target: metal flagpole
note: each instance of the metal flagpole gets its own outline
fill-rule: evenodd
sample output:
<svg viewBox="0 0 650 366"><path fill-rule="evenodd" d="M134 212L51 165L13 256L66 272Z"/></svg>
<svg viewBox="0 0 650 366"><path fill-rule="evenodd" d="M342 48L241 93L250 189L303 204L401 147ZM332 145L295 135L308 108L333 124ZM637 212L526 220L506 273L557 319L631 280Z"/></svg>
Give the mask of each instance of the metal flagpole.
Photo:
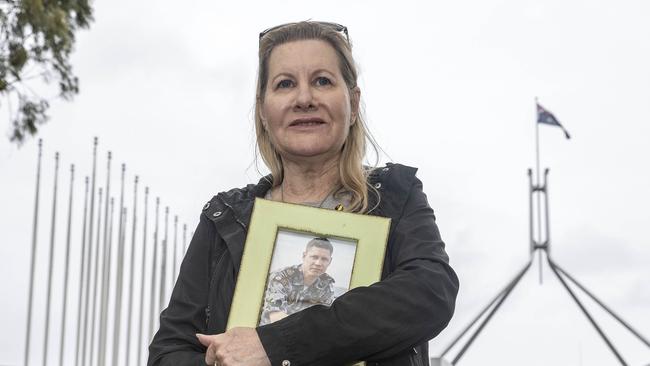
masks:
<svg viewBox="0 0 650 366"><path fill-rule="evenodd" d="M174 217L174 232L173 253L172 257L173 261L173 268L171 276L171 289L173 289L175 282L175 281L177 274L178 251L177 249L178 229L178 217L176 214Z"/></svg>
<svg viewBox="0 0 650 366"><path fill-rule="evenodd" d="M36 181L35 204L33 220L32 245L31 249L29 289L28 298L27 316L26 337L25 343L24 364L25 366L29 365L30 345L31 321L32 313L33 293L34 281L35 261L37 238L38 216L39 210L40 174L41 170L42 146L42 139L39 139L38 144L37 172L36 177Z"/></svg>
<svg viewBox="0 0 650 366"><path fill-rule="evenodd" d="M530 248L531 254L529 262L524 271L528 269L534 259L535 252L539 252L540 285L542 281L542 265L543 255L546 255L546 259L551 270L608 347L621 365L628 365L624 359L599 325L568 284L567 279L580 289L650 348L650 342L636 331L552 260L550 254L550 244L551 240L550 229L550 215L548 191L548 168L544 169L543 184L540 172L539 153L539 117L536 123L536 184L533 184L532 171L528 169L529 184L530 236ZM457 363L474 340L520 280L519 276L509 286L507 291L500 292L463 331L444 351L442 356L450 350L455 344L474 324L483 314L490 307L498 300L496 304L465 345L451 363L453 366ZM546 112L537 104L539 110L538 114L548 114L546 123L553 124L562 128L569 139L568 133L550 113ZM537 232L534 236L533 209L533 194L537 194L537 215L536 220ZM544 197L544 206L542 206L541 198L542 193ZM431 360L438 361L443 360L440 358ZM542 207L544 211L542 217Z"/></svg>
<svg viewBox="0 0 650 366"><path fill-rule="evenodd" d="M83 295L84 273L86 249L86 239L87 217L88 199L89 179L87 175L85 178L85 188L84 203L83 220L81 244L80 266L79 277L79 297L77 309L77 326L76 341L75 364L77 366L79 365L80 348L81 336Z"/></svg>
<svg viewBox="0 0 650 366"><path fill-rule="evenodd" d="M71 234L72 209L73 199L74 170L73 163L70 168L70 180L69 203L66 245L66 249L64 271L64 284L63 301L60 342L60 352L59 365L63 365L65 338L65 333L67 301L68 279L69 269L68 271L69 263L69 258Z"/></svg>
<svg viewBox="0 0 650 366"><path fill-rule="evenodd" d="M536 97L535 102L535 123L536 157L536 170L535 174L536 180L536 188L540 189L540 159L539 136L539 123L537 120L537 107L538 101ZM541 200L540 191L536 189L537 207L537 243L542 243L543 241L541 230ZM538 256L539 280L541 285L543 281L542 274L542 255L539 251Z"/></svg>
<svg viewBox="0 0 650 366"><path fill-rule="evenodd" d="M108 332L107 325L108 309L109 301L110 277L112 258L112 243L114 228L114 212L115 210L114 197L110 197L110 201L109 220L108 224L105 228L106 246L105 244L104 258L106 258L105 264L103 270L103 277L102 281L104 284L102 287L102 310L100 313L100 338L98 364L102 366L106 364L107 332Z"/></svg>
<svg viewBox="0 0 650 366"><path fill-rule="evenodd" d="M161 274L159 296L159 312L163 310L166 288L166 275L167 261L167 257L168 245L167 247L168 239L168 226L169 208L167 205L165 208L165 215L164 238L162 242L161 259Z"/></svg>
<svg viewBox="0 0 650 366"><path fill-rule="evenodd" d="M100 349L98 364L102 366L106 364L107 347L108 343L107 339L108 327L107 321L109 306L109 293L111 276L112 256L112 243L114 228L114 222L115 208L114 197L110 197L109 223L105 228L106 243L104 253L105 263L103 269L103 276L102 280L103 284L102 289L102 310L100 313L100 338L99 351ZM118 234L118 241L119 239L119 232Z"/></svg>
<svg viewBox="0 0 650 366"><path fill-rule="evenodd" d="M539 282L541 286L543 283L543 267L542 269L543 263L543 256L544 252L545 251L542 250L538 251L538 262L539 278Z"/></svg>
<svg viewBox="0 0 650 366"><path fill-rule="evenodd" d="M549 215L550 209L549 211L548 194L548 178L549 168L544 169L544 191L543 189L544 195L544 200L545 222L545 239L544 244L547 257L550 253L550 222Z"/></svg>
<svg viewBox="0 0 650 366"><path fill-rule="evenodd" d="M107 157L107 166L106 185L105 198L104 229L103 242L101 274L100 295L99 323L98 358L97 362L101 366L104 364L106 324L105 317L108 290L107 287L108 274L110 273L110 266L109 264L111 252L108 237L112 232L112 223L109 227L109 219L113 220L112 213L113 208L111 203L113 199L110 195L110 187L111 171L112 153L108 150Z"/></svg>
<svg viewBox="0 0 650 366"><path fill-rule="evenodd" d="M103 191L101 186L99 190L97 225L97 231L95 241L95 249L93 283L93 291L92 300L90 336L90 348L89 363L90 365L94 364L95 336L96 330L95 324L97 309L97 301L98 277L100 250L101 249L100 242L102 212L102 205Z"/></svg>
<svg viewBox="0 0 650 366"><path fill-rule="evenodd" d="M137 210L137 199L138 177L136 174L134 181L133 201L132 230L130 260L129 281L129 292L128 311L126 328L127 326L126 353L125 365L128 366L130 359L131 331L132 327L131 326L133 303L134 278L135 252L136 242L135 244L136 236Z"/></svg>
<svg viewBox="0 0 650 366"><path fill-rule="evenodd" d="M138 329L137 356L137 364L141 366L142 362L141 356L143 346L142 342L143 330L144 305L145 285L146 261L147 226L148 218L148 204L149 188L145 187L144 213L143 226L143 239L141 261L141 272L139 306Z"/></svg>
<svg viewBox="0 0 650 366"><path fill-rule="evenodd" d="M120 203L121 211L122 213L119 228L118 251L117 257L116 292L113 338L113 364L117 364L119 353L119 340L121 325L121 317L123 288L123 272L125 231L126 209L124 206L124 185L126 165L122 164L121 184Z"/></svg>
<svg viewBox="0 0 650 366"><path fill-rule="evenodd" d="M56 219L57 193L58 183L59 153L55 152L55 170L53 194L52 216L50 236L49 267L48 265L48 281L46 303L46 314L44 338L43 365L45 366L47 362L49 327L51 296L53 262L54 256L55 231Z"/></svg>
<svg viewBox="0 0 650 366"><path fill-rule="evenodd" d="M155 222L153 252L152 267L151 288L150 303L149 322L148 343L152 340L154 328L154 321L155 305L156 301L155 296L155 290L157 282L156 279L157 248L158 240L159 206L160 201L158 196L156 197Z"/></svg>
<svg viewBox="0 0 650 366"><path fill-rule="evenodd" d="M534 186L532 174L532 169L528 168L527 172L529 183L529 225L530 247L530 260L533 261L536 250L536 243L534 235L533 210L534 209L533 196L535 188Z"/></svg>
<svg viewBox="0 0 650 366"><path fill-rule="evenodd" d="M187 231L187 225L185 224L183 224L183 257L182 255L183 259L187 250L187 241L186 237Z"/></svg>
<svg viewBox="0 0 650 366"><path fill-rule="evenodd" d="M92 240L93 234L93 222L95 195L96 171L96 165L98 138L94 137L93 154L93 161L92 174L91 191L90 198L91 196L90 210L88 222L89 228L87 239L88 249L88 255L86 263L86 277L85 298L84 313L82 345L82 364L87 366L90 362L86 362L86 349L87 341L89 302L91 271L91 263L93 251L93 244Z"/></svg>
<svg viewBox="0 0 650 366"><path fill-rule="evenodd" d="M114 324L113 335L113 347L112 364L117 366L119 359L121 323L121 319L123 291L123 269L124 271L123 261L117 261L117 275L119 280L116 286L115 314L113 324ZM123 207L122 212L122 231L119 236L118 247L118 253L124 254L124 243L126 239L126 231L127 215L128 211L127 207ZM119 260L120 255L118 255Z"/></svg>

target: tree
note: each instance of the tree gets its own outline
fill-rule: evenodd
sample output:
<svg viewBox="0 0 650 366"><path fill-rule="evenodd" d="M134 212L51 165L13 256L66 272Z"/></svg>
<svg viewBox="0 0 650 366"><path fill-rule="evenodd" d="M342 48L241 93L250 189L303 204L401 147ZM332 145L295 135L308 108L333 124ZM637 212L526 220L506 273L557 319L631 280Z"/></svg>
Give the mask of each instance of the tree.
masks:
<svg viewBox="0 0 650 366"><path fill-rule="evenodd" d="M58 84L58 96L66 100L71 100L79 91L79 80L73 73L69 58L74 46L75 31L81 28L88 28L92 18L92 9L88 0L0 0L0 100L9 111L9 116L12 129L10 136L10 141L20 144L30 135L36 134L39 126L47 121L49 104L47 99L40 96L29 84L35 80L40 80L48 84L53 81Z"/></svg>

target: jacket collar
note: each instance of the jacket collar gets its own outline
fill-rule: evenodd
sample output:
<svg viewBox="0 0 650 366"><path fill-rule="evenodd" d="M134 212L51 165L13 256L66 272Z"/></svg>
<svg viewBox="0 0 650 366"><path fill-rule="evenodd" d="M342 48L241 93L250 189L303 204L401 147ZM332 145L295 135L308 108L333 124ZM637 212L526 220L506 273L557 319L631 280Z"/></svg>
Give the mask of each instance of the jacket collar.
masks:
<svg viewBox="0 0 650 366"><path fill-rule="evenodd" d="M246 229L250 220L253 205L256 198L263 198L272 186L272 177L270 174L261 178L257 184L250 184L241 189L235 189L225 192L220 193L212 199L218 201L223 206L222 211L230 209L236 220ZM368 181L378 192L382 186L382 182L384 178L389 170L387 167L373 169L368 176ZM377 215L381 215L381 209L378 204L378 197L374 190L369 190L369 198L368 207L373 209L368 214Z"/></svg>

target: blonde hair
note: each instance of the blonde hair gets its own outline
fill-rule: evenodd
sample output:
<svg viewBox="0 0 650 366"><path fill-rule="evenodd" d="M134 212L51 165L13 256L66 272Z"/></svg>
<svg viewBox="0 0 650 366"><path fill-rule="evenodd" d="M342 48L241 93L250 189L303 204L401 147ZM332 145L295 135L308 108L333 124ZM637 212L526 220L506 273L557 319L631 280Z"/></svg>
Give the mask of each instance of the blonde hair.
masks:
<svg viewBox="0 0 650 366"><path fill-rule="evenodd" d="M358 74L352 55L350 42L336 29L324 23L305 21L283 25L273 29L261 37L259 47L259 57L258 76L255 107L255 127L257 148L264 162L270 170L273 178L273 186L281 185L283 178L283 165L281 156L273 145L269 135L263 125L261 117L261 106L264 101L268 78L268 62L272 51L276 46L293 41L306 40L321 40L326 42L334 48L338 57L340 70L347 87L351 90L356 87ZM368 174L375 167L364 167L363 163L367 145L371 146L377 157L379 148L367 128L360 108L354 115L348 135L341 152L339 167L340 182L343 189L351 194L350 205L344 209L347 211L364 213L368 211L369 190L376 192L375 188L369 185L367 181Z"/></svg>

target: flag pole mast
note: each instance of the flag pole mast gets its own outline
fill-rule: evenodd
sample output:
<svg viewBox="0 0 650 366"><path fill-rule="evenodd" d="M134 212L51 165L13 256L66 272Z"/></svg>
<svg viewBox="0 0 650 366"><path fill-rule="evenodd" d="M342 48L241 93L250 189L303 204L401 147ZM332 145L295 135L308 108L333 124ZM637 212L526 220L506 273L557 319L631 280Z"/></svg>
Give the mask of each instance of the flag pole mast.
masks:
<svg viewBox="0 0 650 366"><path fill-rule="evenodd" d="M150 300L149 325L149 329L147 334L148 344L152 341L154 333L154 321L155 308L156 299L155 301L157 278L157 273L156 269L157 259L159 232L159 214L160 198L156 196L155 205L155 226L154 231L153 254L151 272L152 270L151 283L151 287Z"/></svg>
<svg viewBox="0 0 650 366"><path fill-rule="evenodd" d="M540 159L539 136L539 123L537 119L537 111L538 99L536 96L535 101L535 109L536 107L535 116L535 129L536 151L536 170L535 174L536 178L535 182L536 186L536 192L537 215L536 219L537 229L537 242L540 243L542 242L541 228L541 196L538 190L540 187ZM538 252L538 258L539 278L540 286L543 282L542 271L542 251Z"/></svg>
<svg viewBox="0 0 650 366"><path fill-rule="evenodd" d="M69 265L70 249L71 233L73 202L74 171L74 164L71 164L70 169L70 184L67 228L66 243L66 248L64 272L64 281L63 304L61 327L61 329L59 359L59 365L63 365L64 355L66 320L67 298L69 274Z"/></svg>
<svg viewBox="0 0 650 366"><path fill-rule="evenodd" d="M537 112L535 135L536 151L536 177L534 182L532 168L527 169L529 188L529 222L530 244L530 258L526 266L472 321L439 356L430 359L432 366L456 365L463 355L505 300L521 278L530 267L535 253L539 251L540 269L540 284L542 277L542 266L543 262L542 255L545 254L548 265L560 282L618 360L621 365L628 365L613 344L568 284L567 280L572 282L575 286L582 291L641 341L650 347L650 342L630 326L570 275L556 264L550 257L550 230L548 188L548 177L549 169L545 167L543 181L540 174L539 143L539 124L542 123L556 126L562 128L566 138L570 140L570 135L552 114L539 105L537 98L535 97ZM443 358L457 343L490 308L488 315L484 318L453 360L449 362ZM544 194L544 216L539 214L542 210L540 194ZM537 217L535 214L533 194L537 194ZM534 225L538 230L535 235ZM536 225L532 222L536 219ZM544 232L541 231L543 225Z"/></svg>
<svg viewBox="0 0 650 366"><path fill-rule="evenodd" d="M46 313L44 337L43 358L43 366L47 366L48 357L49 331L51 307L52 278L55 248L55 235L56 221L57 201L58 183L59 161L59 152L55 152L55 165L54 182L53 193L52 216L50 235L50 249L49 254L48 277L46 308Z"/></svg>
<svg viewBox="0 0 650 366"><path fill-rule="evenodd" d="M85 269L86 265L86 253L87 243L86 238L88 219L88 199L89 177L85 176L85 186L84 205L83 222L81 244L80 263L81 265L79 275L79 297L77 311L77 326L76 343L75 366L79 366L80 346L82 341L81 337L82 325L83 304Z"/></svg>
<svg viewBox="0 0 650 366"><path fill-rule="evenodd" d="M83 364L88 364L86 359L88 324L88 317L90 302L90 293L91 271L92 269L91 264L93 257L93 225L95 196L96 174L97 150L98 138L94 136L93 143L93 162L91 188L90 199L90 208L88 221L89 229L87 234L88 246L88 254L86 266L86 279L84 312L82 346L82 355L81 359Z"/></svg>
<svg viewBox="0 0 650 366"><path fill-rule="evenodd" d="M147 234L148 212L148 205L149 187L145 185L144 194L144 207L143 230L141 265L141 273L139 305L138 330L137 355L137 360L136 364L141 364L142 345L143 323L143 309L145 301L145 286L146 254Z"/></svg>
<svg viewBox="0 0 650 366"><path fill-rule="evenodd" d="M39 203L40 181L42 150L42 139L38 139L38 151L37 168L36 181L35 204L33 220L32 243L30 258L30 266L29 289L27 312L27 317L26 336L24 352L24 362L25 366L29 366L30 346L30 342L31 324L32 316L34 281L35 266L37 242L37 229L38 225Z"/></svg>
<svg viewBox="0 0 650 366"><path fill-rule="evenodd" d="M126 357L125 364L128 366L130 361L131 337L132 329L133 327L131 322L133 309L134 287L135 273L134 275L135 268L136 242L137 207L138 179L139 181L138 175L135 175L134 182L133 200L132 229L131 248L129 277L129 298L128 307L127 326Z"/></svg>
<svg viewBox="0 0 650 366"><path fill-rule="evenodd" d="M536 117L535 118L535 131L536 153L536 170L535 174L536 178L536 185L539 185L540 182L539 177L540 162L539 153L539 124L537 120L537 109L535 112ZM536 96L535 100L536 108L537 108L538 99Z"/></svg>

